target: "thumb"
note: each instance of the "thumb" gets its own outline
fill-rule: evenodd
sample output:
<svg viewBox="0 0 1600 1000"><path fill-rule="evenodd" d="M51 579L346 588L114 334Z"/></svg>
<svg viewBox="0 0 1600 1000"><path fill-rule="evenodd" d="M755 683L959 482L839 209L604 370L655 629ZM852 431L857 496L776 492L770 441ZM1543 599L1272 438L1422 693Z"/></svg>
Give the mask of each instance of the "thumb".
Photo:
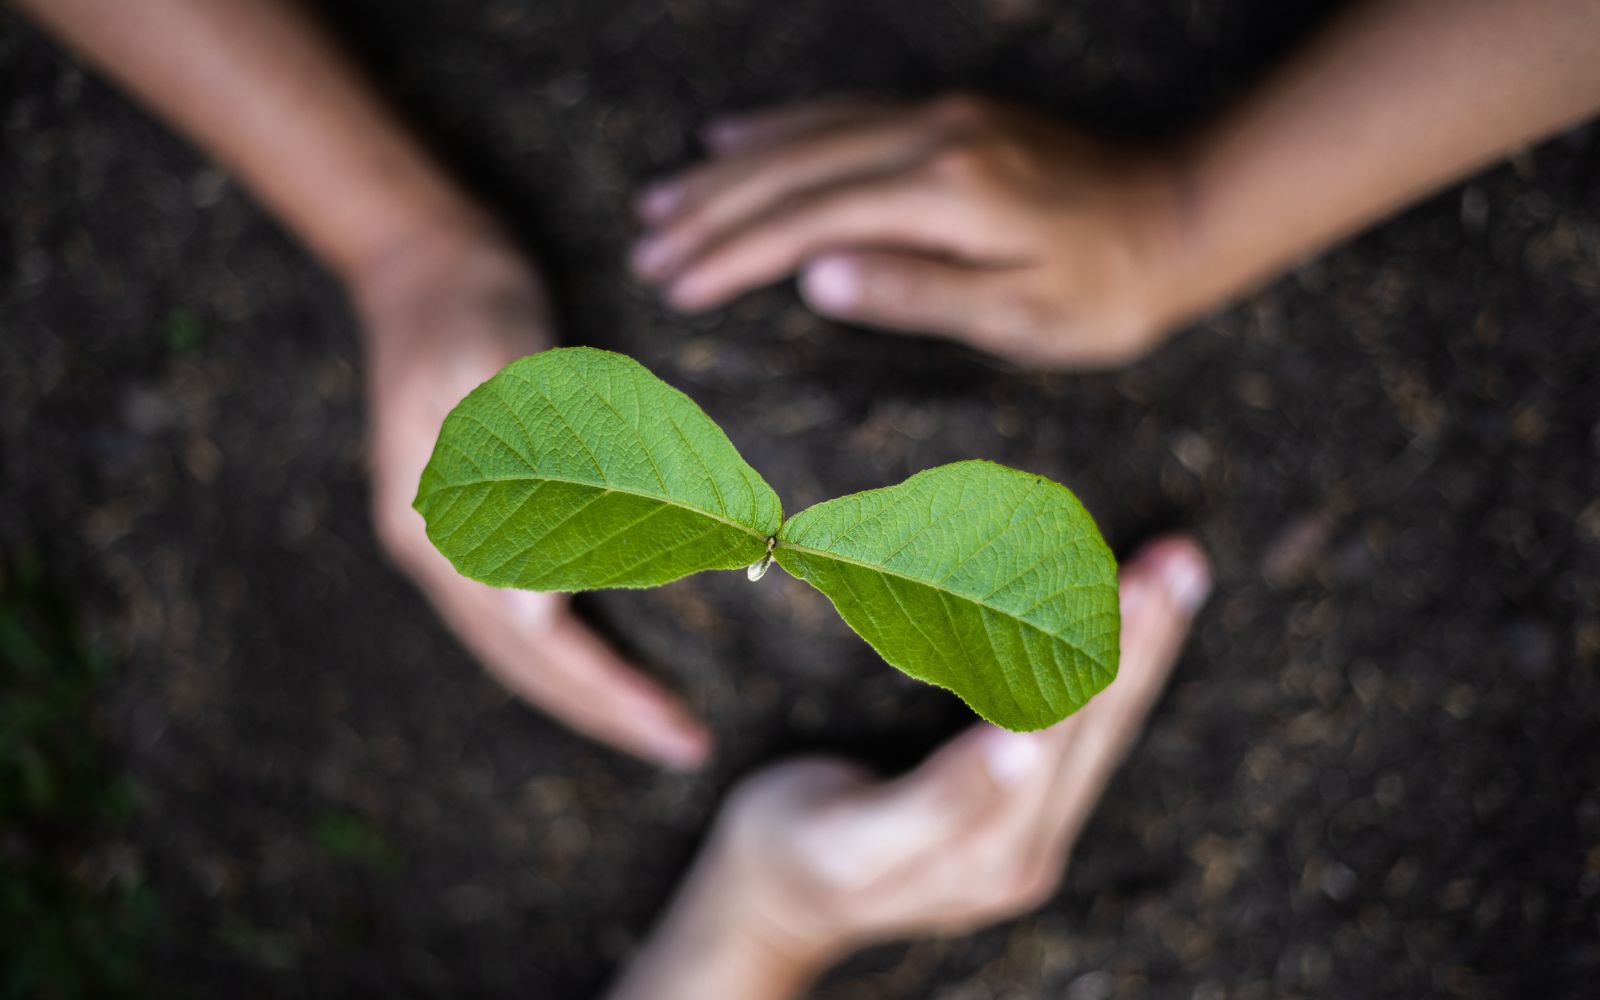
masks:
<svg viewBox="0 0 1600 1000"><path fill-rule="evenodd" d="M972 341L981 340L981 331L990 327L997 299L994 272L902 252L860 252L834 252L813 258L804 266L799 281L800 294L815 312L833 318L897 330L942 334Z"/></svg>
<svg viewBox="0 0 1600 1000"><path fill-rule="evenodd" d="M876 785L835 802L804 834L818 849L814 854L840 886L861 888L951 842L995 814L1008 797L1017 793L1028 775L1045 767L1044 745L1039 734L1010 732L980 723L945 745L914 771L894 781Z"/></svg>

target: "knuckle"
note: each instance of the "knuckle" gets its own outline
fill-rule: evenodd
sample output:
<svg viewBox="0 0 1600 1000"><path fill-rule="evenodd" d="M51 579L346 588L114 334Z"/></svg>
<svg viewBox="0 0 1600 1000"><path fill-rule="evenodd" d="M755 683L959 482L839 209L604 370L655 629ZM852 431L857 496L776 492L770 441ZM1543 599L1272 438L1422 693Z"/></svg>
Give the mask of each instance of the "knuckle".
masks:
<svg viewBox="0 0 1600 1000"><path fill-rule="evenodd" d="M1037 909L1050 899L1056 886L1054 880L1028 870L1018 864L1011 872L990 880L973 901L975 909L989 919L1001 919L1023 914Z"/></svg>
<svg viewBox="0 0 1600 1000"><path fill-rule="evenodd" d="M1054 337L1064 325L1062 311L1058 303L1037 295L1024 295L1018 299L1015 313L1011 318L1014 335L1022 338L1037 339L1048 339Z"/></svg>
<svg viewBox="0 0 1600 1000"><path fill-rule="evenodd" d="M927 112L930 119L936 126L956 131L962 131L980 126L990 117L991 105L986 99L967 92L953 92L936 98L928 103Z"/></svg>
<svg viewBox="0 0 1600 1000"><path fill-rule="evenodd" d="M1041 347L1036 360L1042 365L1054 369L1094 367L1105 368L1122 366L1136 361L1150 350L1151 337L1139 326L1119 321L1116 317L1105 317L1089 322L1058 316L1050 324L1041 327L1037 339Z"/></svg>
<svg viewBox="0 0 1600 1000"><path fill-rule="evenodd" d="M1111 324L1106 338L1108 345L1108 361L1117 364L1131 363L1149 351L1154 334L1153 325L1142 317L1127 314Z"/></svg>
<svg viewBox="0 0 1600 1000"><path fill-rule="evenodd" d="M988 880L979 888L977 901L982 909L989 912L1007 909L1011 906L1016 895L1016 887L1013 879L1002 875Z"/></svg>
<svg viewBox="0 0 1600 1000"><path fill-rule="evenodd" d="M878 265L863 268L860 275L859 297L863 306L873 312L895 314L903 314L916 304L916 292L903 270L889 262Z"/></svg>
<svg viewBox="0 0 1600 1000"><path fill-rule="evenodd" d="M964 785L952 784L953 785L936 787L929 791L926 809L930 820L950 830L956 829L966 817L971 799L969 790Z"/></svg>
<svg viewBox="0 0 1600 1000"><path fill-rule="evenodd" d="M993 167L988 149L984 145L968 140L949 143L933 154L929 162L929 169L936 178L956 186L969 187L983 184L991 178Z"/></svg>
<svg viewBox="0 0 1600 1000"><path fill-rule="evenodd" d="M1019 186L1027 184L1030 173L1028 153L1007 137L998 135L967 134L948 138L933 150L928 161L930 171L937 182L966 189L968 193L991 200L998 209L1014 204Z"/></svg>
<svg viewBox="0 0 1600 1000"><path fill-rule="evenodd" d="M1051 864L1039 866L1022 879L1017 888L1016 900L1022 910L1031 910L1039 908L1051 899L1060 885L1061 873L1059 866Z"/></svg>
<svg viewBox="0 0 1600 1000"><path fill-rule="evenodd" d="M990 922L1001 919L1023 912L1024 908L1010 886L1003 884L987 887L974 902L973 909L974 915L984 922Z"/></svg>
<svg viewBox="0 0 1600 1000"><path fill-rule="evenodd" d="M960 908L933 916L926 921L926 930L929 935L939 937L951 937L975 933L991 920L980 908Z"/></svg>
<svg viewBox="0 0 1600 1000"><path fill-rule="evenodd" d="M976 325L973 331L975 337L992 350L1028 360L1046 360L1050 353L1050 346L1058 337L1063 324L1062 312L1055 303L1022 289L1013 289L1012 294L1001 296Z"/></svg>
<svg viewBox="0 0 1600 1000"><path fill-rule="evenodd" d="M972 868L985 873L986 877L973 881L970 903L985 914L1012 915L1030 911L1045 903L1056 892L1064 866L1064 860L1053 856L1041 857L1013 836L997 836L980 843Z"/></svg>

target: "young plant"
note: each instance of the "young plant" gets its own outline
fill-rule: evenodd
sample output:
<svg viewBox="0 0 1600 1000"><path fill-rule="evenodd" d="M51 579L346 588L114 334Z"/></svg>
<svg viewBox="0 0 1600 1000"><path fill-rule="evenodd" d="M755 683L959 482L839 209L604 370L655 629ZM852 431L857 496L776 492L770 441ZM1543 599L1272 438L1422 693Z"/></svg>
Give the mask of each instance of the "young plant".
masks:
<svg viewBox="0 0 1600 1000"><path fill-rule="evenodd" d="M415 501L433 543L466 577L497 586L552 592L657 586L703 570L748 568L750 580L760 579L772 562L825 593L846 622L888 661L908 675L955 692L983 718L1011 730L1034 730L1054 724L1081 706L1116 676L1120 625L1115 562L1087 511L1067 488L1042 477L984 461L962 461L924 471L899 484L824 502L785 519L778 496L697 404L626 356L582 347L550 350L515 361L466 397L445 420Z"/></svg>

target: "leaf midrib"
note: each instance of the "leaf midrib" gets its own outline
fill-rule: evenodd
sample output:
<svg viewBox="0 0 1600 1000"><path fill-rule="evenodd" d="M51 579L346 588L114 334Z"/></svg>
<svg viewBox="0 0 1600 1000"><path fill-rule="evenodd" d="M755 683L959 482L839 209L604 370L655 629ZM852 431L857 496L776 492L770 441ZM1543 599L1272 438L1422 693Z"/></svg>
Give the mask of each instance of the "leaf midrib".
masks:
<svg viewBox="0 0 1600 1000"><path fill-rule="evenodd" d="M1011 619L1049 638L1061 642L1101 668L1106 669L1105 663L1078 644L1063 636L1048 630L1008 610L950 588L876 564L855 559L832 552L784 541L780 538L776 546L777 550L788 549L795 552L858 567L870 571L898 578L971 603Z"/></svg>
<svg viewBox="0 0 1600 1000"><path fill-rule="evenodd" d="M453 489L468 489L475 486L498 483L553 482L585 487L606 493L617 493L638 497L698 514L744 532L764 544L771 536L742 523L691 504L679 502L665 497L609 484L605 485L563 477L546 475L486 476L469 482L449 483L435 488L430 494Z"/></svg>

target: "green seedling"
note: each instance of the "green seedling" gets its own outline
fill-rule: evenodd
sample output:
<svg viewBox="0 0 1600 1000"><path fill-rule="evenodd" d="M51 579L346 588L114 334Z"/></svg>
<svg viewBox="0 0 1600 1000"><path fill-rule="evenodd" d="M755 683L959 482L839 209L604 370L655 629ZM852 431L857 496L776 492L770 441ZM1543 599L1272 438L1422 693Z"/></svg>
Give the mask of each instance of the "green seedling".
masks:
<svg viewBox="0 0 1600 1000"><path fill-rule="evenodd" d="M695 402L626 356L589 348L564 348L520 358L467 396L447 418L415 499L433 544L467 577L496 586L553 592L657 586L703 570L745 569L757 581L773 562L823 592L848 624L891 664L914 678L951 690L988 721L1018 731L1048 727L1072 713L1114 678L1118 661L1119 617L1115 562L1093 520L1070 490L1043 477L984 461L963 461L926 470L899 484L823 502L786 519L777 495Z"/></svg>

